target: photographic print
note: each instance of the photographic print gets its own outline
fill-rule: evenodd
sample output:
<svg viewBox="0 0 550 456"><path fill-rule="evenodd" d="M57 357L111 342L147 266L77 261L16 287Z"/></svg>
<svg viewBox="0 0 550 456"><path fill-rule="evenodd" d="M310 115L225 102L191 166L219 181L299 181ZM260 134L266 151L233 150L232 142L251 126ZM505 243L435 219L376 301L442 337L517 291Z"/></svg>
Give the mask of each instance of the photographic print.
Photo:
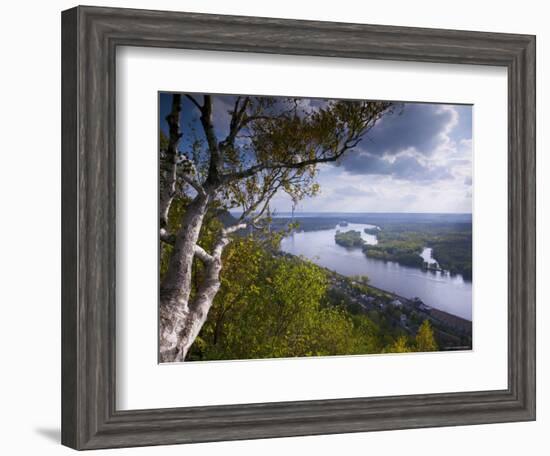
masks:
<svg viewBox="0 0 550 456"><path fill-rule="evenodd" d="M158 106L159 143L159 359L160 363L472 350L472 106L434 103L160 92Z"/></svg>

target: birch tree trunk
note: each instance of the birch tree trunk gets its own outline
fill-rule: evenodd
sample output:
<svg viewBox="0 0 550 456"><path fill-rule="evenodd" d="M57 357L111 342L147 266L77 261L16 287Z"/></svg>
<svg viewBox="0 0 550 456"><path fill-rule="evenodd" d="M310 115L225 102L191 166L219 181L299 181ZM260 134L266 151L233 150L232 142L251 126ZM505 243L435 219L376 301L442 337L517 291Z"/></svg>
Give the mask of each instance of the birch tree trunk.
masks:
<svg viewBox="0 0 550 456"><path fill-rule="evenodd" d="M181 350L182 342L191 312L189 306L189 298L191 290L192 268L195 250L206 211L208 206L209 196L199 194L189 205L183 218L181 228L176 237L175 243L166 274L160 288L159 333L159 340L160 362L184 361L185 353Z"/></svg>
<svg viewBox="0 0 550 456"><path fill-rule="evenodd" d="M225 248L230 242L230 234L246 227L246 223L242 223L226 228L222 229L218 239L210 255L200 247L195 245L195 254L205 265L205 273L202 281L193 300L189 303L188 310L182 333L180 334L178 355L183 362L189 349L195 340L206 321L209 312L213 304L215 297L219 290L221 284L220 277L220 273L222 269L222 255Z"/></svg>
<svg viewBox="0 0 550 456"><path fill-rule="evenodd" d="M220 234L211 254L202 249L197 243L208 202L208 196L201 197L197 196L187 209L182 227L177 237L167 273L161 287L160 314L160 362L179 362L184 361L188 351L195 340L207 319L208 314L221 285L220 274L222 267L222 253L230 241L229 235L240 229L246 228L246 224L242 223L221 230ZM192 300L190 298L193 259L197 256L205 266L204 276Z"/></svg>
<svg viewBox="0 0 550 456"><path fill-rule="evenodd" d="M175 361L184 361L188 351L195 340L207 319L210 308L212 307L213 301L221 285L220 277L220 273L222 266L221 258L213 258L205 264L205 276L194 299L189 303L188 310L184 319L181 333L179 334L178 349Z"/></svg>

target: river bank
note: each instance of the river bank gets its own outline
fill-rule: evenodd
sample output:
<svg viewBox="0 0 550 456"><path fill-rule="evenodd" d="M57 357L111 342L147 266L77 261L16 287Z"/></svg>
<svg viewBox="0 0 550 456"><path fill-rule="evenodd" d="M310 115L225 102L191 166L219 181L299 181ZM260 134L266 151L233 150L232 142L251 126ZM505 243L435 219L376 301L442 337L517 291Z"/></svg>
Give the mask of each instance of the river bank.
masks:
<svg viewBox="0 0 550 456"><path fill-rule="evenodd" d="M351 313L361 313L367 316L378 324L382 321L394 333L398 332L414 337L422 323L427 320L431 323L439 349L445 351L470 350L472 346L472 322L468 320L444 311L429 306L415 296L407 297L372 285L361 277L349 277L338 273L328 268L321 267L325 272L329 280L327 298L331 305L338 305L346 307ZM279 252L280 254L297 259L304 259L291 254Z"/></svg>
<svg viewBox="0 0 550 456"><path fill-rule="evenodd" d="M444 311L426 305L421 301L413 298L413 299L406 298L370 285L369 287L380 292L387 294L395 299L399 299L402 303L402 304L418 311L423 314L433 322L436 322L458 331L463 334L471 336L472 332L472 322L468 320Z"/></svg>
<svg viewBox="0 0 550 456"><path fill-rule="evenodd" d="M437 341L441 350L470 350L472 346L472 322L452 314L426 305L419 299L414 297L408 298L373 286L367 283L361 283L360 279L355 280L325 269L331 278L331 287L339 294L347 295L350 301L361 308L364 313L368 315L373 312L380 313L394 325L401 328L410 335L415 335L424 319L430 321Z"/></svg>

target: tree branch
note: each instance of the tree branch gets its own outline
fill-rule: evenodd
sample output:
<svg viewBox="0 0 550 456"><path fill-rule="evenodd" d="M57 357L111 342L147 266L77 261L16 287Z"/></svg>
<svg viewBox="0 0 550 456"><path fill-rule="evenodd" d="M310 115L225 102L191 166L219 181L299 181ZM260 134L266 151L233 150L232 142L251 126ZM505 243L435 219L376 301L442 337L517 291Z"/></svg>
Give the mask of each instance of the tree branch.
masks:
<svg viewBox="0 0 550 456"><path fill-rule="evenodd" d="M257 221L261 218L269 206L271 200L283 184L283 182L280 175L277 175L270 183L265 186L259 197L246 208L238 219L239 222L245 222L257 228L255 225ZM252 218L247 220L248 216L253 214L255 210L259 207L263 201L263 205L260 211L255 214ZM273 187L272 183L278 181Z"/></svg>
<svg viewBox="0 0 550 456"><path fill-rule="evenodd" d="M161 241L167 244L171 245L175 245L176 237L174 234L170 233L165 229L167 228L160 228L159 233L159 237Z"/></svg>
<svg viewBox="0 0 550 456"><path fill-rule="evenodd" d="M194 253L196 257L206 264L211 264L215 261L220 259L223 252L224 247L229 243L229 235L241 229L245 229L247 225L244 223L240 223L222 229L220 232L220 235L213 249L213 253L211 255L204 249L197 244L195 244L194 249Z"/></svg>
<svg viewBox="0 0 550 456"><path fill-rule="evenodd" d="M249 124L256 121L263 120L267 121L284 118L288 118L289 114L296 110L296 106L282 112L272 115L261 114L261 109L251 115L247 115L247 108L252 105L250 97L246 97L239 107L241 97L237 97L234 107L230 124L230 130L228 135L222 144L226 147L233 145L235 139L240 131Z"/></svg>
<svg viewBox="0 0 550 456"><path fill-rule="evenodd" d="M214 258L209 254L201 247L197 244L195 244L194 249L194 253L199 259L205 263L210 263L214 261Z"/></svg>
<svg viewBox="0 0 550 456"><path fill-rule="evenodd" d="M212 97L209 95L204 95L204 104L201 109L201 115L200 119L205 135L207 141L210 154L210 162L206 182L209 187L216 188L219 186L219 176L222 170L223 162L220 152L212 121L212 112L213 108Z"/></svg>
<svg viewBox="0 0 550 456"><path fill-rule="evenodd" d="M202 107L197 101L194 97L188 94L187 94L184 96L188 99L202 112Z"/></svg>
<svg viewBox="0 0 550 456"><path fill-rule="evenodd" d="M345 144L339 152L332 156L327 157L323 157L295 162L265 162L254 165L244 170L223 174L220 180L224 183L252 176L261 170L282 168L291 169L296 169L317 164L333 162L337 160L348 150L356 146L360 142L361 138L351 144Z"/></svg>
<svg viewBox="0 0 550 456"><path fill-rule="evenodd" d="M229 134L223 142L224 147L232 146L238 133L242 128L244 124L243 120L246 113L246 110L250 102L250 97L245 97L241 104L241 97L237 97L234 106L230 122L230 127Z"/></svg>
<svg viewBox="0 0 550 456"><path fill-rule="evenodd" d="M336 161L349 150L357 146L365 135L376 123L384 112L394 104L387 102L351 103L336 104L331 108L342 124L340 126L334 125L336 133L327 136L322 133L328 127L324 124L332 125L331 120L326 119L332 115L329 110L321 110L314 116L297 121L296 112L294 117L287 118L288 112L282 113L274 117L269 115L265 116L260 112L245 118L241 124L255 120L265 120L286 118L290 123L286 128L296 129L295 134L299 137L301 131L298 127L303 126L305 135L313 128L321 132L309 142L297 142L296 147L291 140L286 144L279 139L279 144L288 151L287 156L273 159L265 158L258 158L260 154L256 154L258 162L245 169L227 172L220 176L220 182L224 184L239 179L250 177L262 170L279 168L290 169L296 169L314 165ZM257 133L264 136L264 140L268 141L272 135L277 139L277 133L280 128L278 124L273 125L267 124L265 129L260 122L260 127ZM291 159L293 151L299 158ZM274 156L265 150L264 156ZM310 149L314 151L313 157L309 153Z"/></svg>
<svg viewBox="0 0 550 456"><path fill-rule="evenodd" d="M241 223L222 229L219 237L212 251L212 257L215 259L220 260L224 249L229 243L230 239L229 240L229 235L241 229L245 229L248 225L245 223Z"/></svg>
<svg viewBox="0 0 550 456"><path fill-rule="evenodd" d="M245 229L247 226L247 224L245 223L239 223L222 229L222 234L223 236L227 236L241 229Z"/></svg>

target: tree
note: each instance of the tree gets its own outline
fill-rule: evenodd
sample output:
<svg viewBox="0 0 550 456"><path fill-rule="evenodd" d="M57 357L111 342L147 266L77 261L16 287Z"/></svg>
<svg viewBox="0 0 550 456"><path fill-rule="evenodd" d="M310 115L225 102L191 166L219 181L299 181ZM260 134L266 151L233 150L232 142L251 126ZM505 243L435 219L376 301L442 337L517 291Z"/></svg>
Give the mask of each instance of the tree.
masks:
<svg viewBox="0 0 550 456"><path fill-rule="evenodd" d="M298 99L263 97L233 97L225 135L219 137L221 129L214 125L213 117L215 100L211 95L203 95L201 101L197 96L185 95L199 116L201 130L189 150L179 150L182 135L181 126L182 94L173 94L170 114L166 118L169 129L168 141L161 142L160 155L159 237L162 243L170 245L170 256L160 288L159 334L160 362L183 361L189 349L205 322L221 283L222 255L233 234L247 227L261 227L261 220L269 211L269 203L277 192L286 192L294 202L317 193L319 188L315 180L318 164L336 162L346 153L354 149L382 115L392 109L390 102L344 101L324 101L314 108L306 106ZM212 244L208 250L198 242L206 214L212 210L241 208L242 214L234 225L220 227ZM177 232L170 232L168 224L170 210L175 198L180 198L187 202ZM192 282L195 258L202 263L203 271L200 283L193 287Z"/></svg>
<svg viewBox="0 0 550 456"><path fill-rule="evenodd" d="M416 339L416 351L421 352L434 351L438 351L438 346L435 340L432 328L429 320L424 320L422 324L417 332Z"/></svg>
<svg viewBox="0 0 550 456"><path fill-rule="evenodd" d="M327 272L312 263L299 259L273 255L255 240L248 237L237 239L228 246L224 254L224 272L220 289L209 312L209 316L188 354L188 359L240 359L309 356L340 355L355 353L355 345L363 339L354 333L354 324L350 316L343 308L334 306L326 307L322 305L328 283Z"/></svg>
<svg viewBox="0 0 550 456"><path fill-rule="evenodd" d="M408 340L406 336L402 335L397 338L392 344L387 347L385 351L391 353L407 353L413 351L409 346L408 344Z"/></svg>

